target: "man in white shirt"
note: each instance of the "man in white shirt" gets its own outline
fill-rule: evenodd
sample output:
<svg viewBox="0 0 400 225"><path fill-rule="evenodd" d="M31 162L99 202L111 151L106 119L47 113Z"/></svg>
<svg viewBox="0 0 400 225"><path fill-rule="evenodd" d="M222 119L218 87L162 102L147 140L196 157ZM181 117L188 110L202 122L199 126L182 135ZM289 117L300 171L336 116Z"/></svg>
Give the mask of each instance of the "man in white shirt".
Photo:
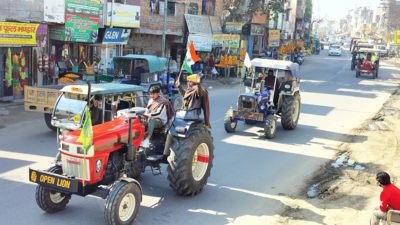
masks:
<svg viewBox="0 0 400 225"><path fill-rule="evenodd" d="M161 96L159 96L160 92L160 86L152 86L149 91L151 98L147 106L145 113L141 117L142 120L148 120L148 124L147 137L142 141L140 146L145 147L149 147L149 141L153 133L155 128L160 128L164 127L167 123L174 115L174 111L172 106L168 100Z"/></svg>

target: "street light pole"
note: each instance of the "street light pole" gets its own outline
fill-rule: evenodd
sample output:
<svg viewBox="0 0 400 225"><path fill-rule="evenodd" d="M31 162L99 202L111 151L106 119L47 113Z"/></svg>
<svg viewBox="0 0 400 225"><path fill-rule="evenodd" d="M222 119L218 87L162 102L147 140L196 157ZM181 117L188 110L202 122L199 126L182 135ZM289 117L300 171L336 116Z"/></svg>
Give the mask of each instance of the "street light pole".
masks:
<svg viewBox="0 0 400 225"><path fill-rule="evenodd" d="M113 12L114 0L112 0L111 9L111 13L110 24L110 28L113 28Z"/></svg>
<svg viewBox="0 0 400 225"><path fill-rule="evenodd" d="M165 35L166 25L167 9L167 1L169 0L165 0L164 9L164 18L163 25L162 42L162 57L165 57L165 49L166 33Z"/></svg>

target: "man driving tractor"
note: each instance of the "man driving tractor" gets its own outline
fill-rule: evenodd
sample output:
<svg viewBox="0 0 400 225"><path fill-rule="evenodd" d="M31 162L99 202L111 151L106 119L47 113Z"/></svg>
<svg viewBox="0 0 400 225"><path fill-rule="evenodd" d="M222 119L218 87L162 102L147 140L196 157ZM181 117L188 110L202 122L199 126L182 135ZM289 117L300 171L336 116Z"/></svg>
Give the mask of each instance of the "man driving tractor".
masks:
<svg viewBox="0 0 400 225"><path fill-rule="evenodd" d="M162 128L173 118L175 113L171 104L168 100L161 96L159 96L160 92L160 86L152 86L149 91L151 98L148 104L144 115L140 115L142 120L147 120L148 124L147 137L141 142L140 146L145 147L149 147L149 141L153 133L155 128Z"/></svg>

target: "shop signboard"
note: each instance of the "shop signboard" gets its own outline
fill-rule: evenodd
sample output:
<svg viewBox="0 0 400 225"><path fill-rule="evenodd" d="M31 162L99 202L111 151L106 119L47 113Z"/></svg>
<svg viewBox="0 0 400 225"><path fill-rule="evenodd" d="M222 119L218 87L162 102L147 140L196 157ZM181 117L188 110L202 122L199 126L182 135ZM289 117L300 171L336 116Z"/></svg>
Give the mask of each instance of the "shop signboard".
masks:
<svg viewBox="0 0 400 225"><path fill-rule="evenodd" d="M210 19L208 16L202 16L187 14L185 14L185 19L188 27L189 33L202 34L212 34Z"/></svg>
<svg viewBox="0 0 400 225"><path fill-rule="evenodd" d="M242 23L240 22L226 22L225 27L225 33L241 33L242 31Z"/></svg>
<svg viewBox="0 0 400 225"><path fill-rule="evenodd" d="M368 28L365 28L365 33L368 34L370 33L370 28L366 27Z"/></svg>
<svg viewBox="0 0 400 225"><path fill-rule="evenodd" d="M221 26L220 17L215 16L211 16L209 17L210 21L213 35L214 34L221 34L222 32Z"/></svg>
<svg viewBox="0 0 400 225"><path fill-rule="evenodd" d="M100 14L101 2L100 0L66 0L65 9L65 13L72 14L77 14L89 16L95 16L99 17Z"/></svg>
<svg viewBox="0 0 400 225"><path fill-rule="evenodd" d="M97 41L98 33L99 17L79 15L66 13L65 28L65 34L64 41L81 42L89 42L94 43Z"/></svg>
<svg viewBox="0 0 400 225"><path fill-rule="evenodd" d="M255 36L260 36L264 35L264 27L261 25L255 24L251 24L251 28L250 35Z"/></svg>
<svg viewBox="0 0 400 225"><path fill-rule="evenodd" d="M65 26L63 25L56 25L52 26L49 26L49 36L50 40L66 41L65 40Z"/></svg>
<svg viewBox="0 0 400 225"><path fill-rule="evenodd" d="M394 32L394 44L397 45L395 46L400 45L400 30L398 30Z"/></svg>
<svg viewBox="0 0 400 225"><path fill-rule="evenodd" d="M224 34L223 36L223 40L222 47L231 48L235 49L238 48L239 48L240 40L240 35L234 35Z"/></svg>
<svg viewBox="0 0 400 225"><path fill-rule="evenodd" d="M24 23L4 22L0 22L0 47L13 47L28 46L32 46L45 47L47 44L47 25L40 24Z"/></svg>
<svg viewBox="0 0 400 225"><path fill-rule="evenodd" d="M278 30L269 30L269 39L268 44L269 42L269 47L279 47L280 35L280 31Z"/></svg>
<svg viewBox="0 0 400 225"><path fill-rule="evenodd" d="M105 32L103 40L103 44L114 44L123 45L127 44L131 31L130 29L125 29L111 28L107 28Z"/></svg>
<svg viewBox="0 0 400 225"><path fill-rule="evenodd" d="M210 52L212 48L212 35L210 34L189 34L187 44L187 49L192 41L194 45L196 51L203 51Z"/></svg>
<svg viewBox="0 0 400 225"><path fill-rule="evenodd" d="M113 10L113 16L112 14L113 22L113 26L123 27L134 28L140 28L140 5L125 5L127 4L114 3ZM106 25L110 26L111 24L111 4L113 3L107 3L107 23ZM140 0L139 3L140 4Z"/></svg>
<svg viewBox="0 0 400 225"><path fill-rule="evenodd" d="M223 38L223 34L214 34L212 37L212 48L222 47Z"/></svg>

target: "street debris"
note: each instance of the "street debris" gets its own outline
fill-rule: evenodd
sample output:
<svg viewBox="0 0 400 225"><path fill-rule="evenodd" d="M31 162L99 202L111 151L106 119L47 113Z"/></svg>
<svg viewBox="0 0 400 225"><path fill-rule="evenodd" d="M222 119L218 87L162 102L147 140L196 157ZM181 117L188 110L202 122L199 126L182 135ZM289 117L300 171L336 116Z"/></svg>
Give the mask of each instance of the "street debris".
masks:
<svg viewBox="0 0 400 225"><path fill-rule="evenodd" d="M9 111L3 108L0 108L0 115L9 115Z"/></svg>

